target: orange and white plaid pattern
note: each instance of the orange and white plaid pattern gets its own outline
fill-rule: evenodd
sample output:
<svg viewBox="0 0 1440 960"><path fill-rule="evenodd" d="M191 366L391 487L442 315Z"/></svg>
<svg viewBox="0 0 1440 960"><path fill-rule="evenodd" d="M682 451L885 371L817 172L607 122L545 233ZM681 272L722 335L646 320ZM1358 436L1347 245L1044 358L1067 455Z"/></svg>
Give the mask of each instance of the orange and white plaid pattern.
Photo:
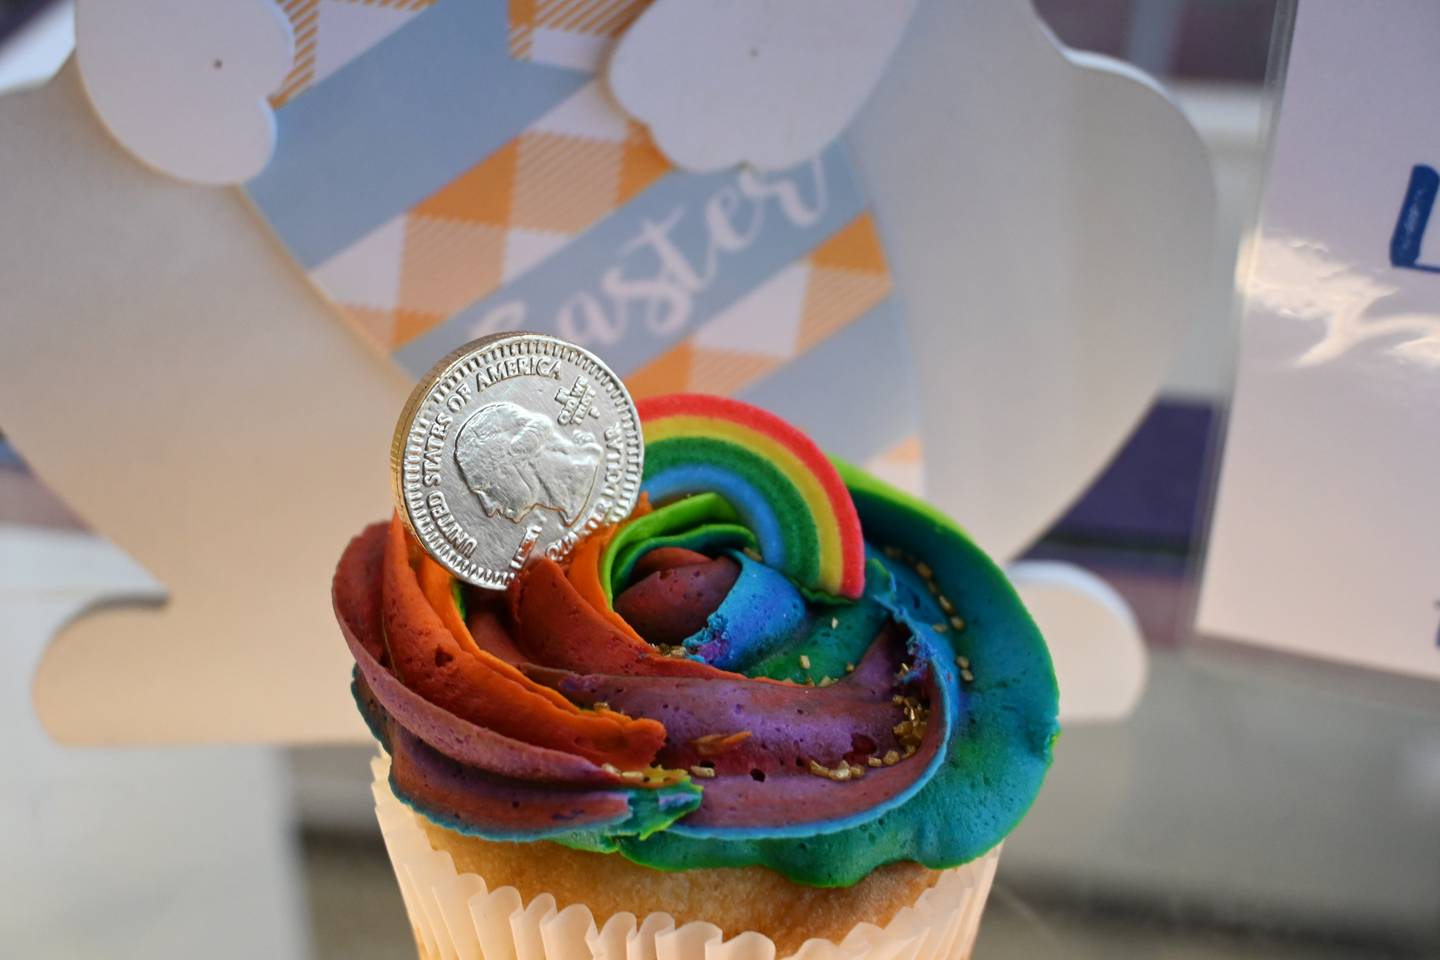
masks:
<svg viewBox="0 0 1440 960"><path fill-rule="evenodd" d="M269 99L277 108L384 39L437 0L276 0L293 27L295 63L281 86ZM611 45L653 0L507 0L509 52L515 59L597 71ZM458 2L499 2L495 0L454 0Z"/></svg>
<svg viewBox="0 0 1440 960"><path fill-rule="evenodd" d="M320 288L387 353L428 331L464 307L489 294L634 197L671 168L640 127L612 105L598 82L592 82L541 118L525 132L410 209L315 268L310 275Z"/></svg>
<svg viewBox="0 0 1440 960"><path fill-rule="evenodd" d="M889 295L893 286L873 216L865 212L804 257L782 269L730 307L705 321L686 339L625 379L635 398L682 391L732 395L769 374L870 311Z"/></svg>
<svg viewBox="0 0 1440 960"><path fill-rule="evenodd" d="M556 63L567 66L597 66L608 48L653 0L509 0L509 49L513 57L521 60Z"/></svg>
<svg viewBox="0 0 1440 960"><path fill-rule="evenodd" d="M292 68L282 85L270 98L271 105L279 107L404 25L413 16L437 0L278 0L282 10L291 23L294 41L294 60Z"/></svg>

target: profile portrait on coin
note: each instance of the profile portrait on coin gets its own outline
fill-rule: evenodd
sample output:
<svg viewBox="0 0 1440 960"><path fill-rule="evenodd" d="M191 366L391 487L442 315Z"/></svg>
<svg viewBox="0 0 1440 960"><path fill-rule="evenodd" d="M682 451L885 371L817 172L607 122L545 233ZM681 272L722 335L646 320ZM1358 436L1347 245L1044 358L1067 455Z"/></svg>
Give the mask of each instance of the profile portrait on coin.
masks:
<svg viewBox="0 0 1440 960"><path fill-rule="evenodd" d="M556 511L567 526L577 522L594 486L605 451L592 435L578 430L567 436L548 415L505 401L485 405L466 421L457 435L454 457L468 488L477 496L487 517L502 516L518 524L536 507Z"/></svg>

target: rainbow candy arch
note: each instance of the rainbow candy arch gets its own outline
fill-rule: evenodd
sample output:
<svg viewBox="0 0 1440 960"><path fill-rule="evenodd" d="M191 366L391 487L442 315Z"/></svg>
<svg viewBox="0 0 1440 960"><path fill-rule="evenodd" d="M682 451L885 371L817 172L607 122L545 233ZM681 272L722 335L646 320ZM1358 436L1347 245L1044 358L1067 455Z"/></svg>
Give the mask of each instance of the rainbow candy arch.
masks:
<svg viewBox="0 0 1440 960"><path fill-rule="evenodd" d="M697 394L673 394L644 399L637 404L646 446L643 489L657 505L690 494L713 492L726 498L754 534L764 561L807 589L842 597L859 598L864 588L864 546L859 519L847 488L826 455L801 431L767 411L731 398Z"/></svg>

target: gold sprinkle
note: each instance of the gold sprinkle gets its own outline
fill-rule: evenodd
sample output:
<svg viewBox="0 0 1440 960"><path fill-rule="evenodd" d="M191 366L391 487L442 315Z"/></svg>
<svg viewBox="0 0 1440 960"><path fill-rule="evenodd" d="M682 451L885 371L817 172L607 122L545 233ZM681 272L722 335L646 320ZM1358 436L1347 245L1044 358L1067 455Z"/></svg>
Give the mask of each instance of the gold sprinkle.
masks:
<svg viewBox="0 0 1440 960"><path fill-rule="evenodd" d="M831 617L831 628L834 629L838 628L838 617Z"/></svg>
<svg viewBox="0 0 1440 960"><path fill-rule="evenodd" d="M938 597L938 601L942 609L947 615L955 612L954 604L945 595L941 594Z"/></svg>
<svg viewBox="0 0 1440 960"><path fill-rule="evenodd" d="M641 771L635 770L627 770L620 773L621 778L629 782L643 782L645 778L645 774Z"/></svg>
<svg viewBox="0 0 1440 960"><path fill-rule="evenodd" d="M850 774L853 779L859 779L864 777L866 773L866 769L864 767L857 765L849 765Z"/></svg>
<svg viewBox="0 0 1440 960"><path fill-rule="evenodd" d="M809 770L815 775L828 777L830 774L830 770L813 759L809 761Z"/></svg>
<svg viewBox="0 0 1440 960"><path fill-rule="evenodd" d="M965 629L965 621L957 615L953 615L949 618L951 626L958 631Z"/></svg>
<svg viewBox="0 0 1440 960"><path fill-rule="evenodd" d="M611 709L607 701L597 701L592 705L592 709L598 711Z"/></svg>
<svg viewBox="0 0 1440 960"><path fill-rule="evenodd" d="M811 661L808 655L803 654L799 656L799 661L802 668L808 670L811 668Z"/></svg>
<svg viewBox="0 0 1440 960"><path fill-rule="evenodd" d="M892 703L896 705L900 705L905 702L905 698L901 694L896 694L892 696Z"/></svg>
<svg viewBox="0 0 1440 960"><path fill-rule="evenodd" d="M974 676L972 672L967 669L962 669L961 674L962 679L966 682L973 682Z"/></svg>
<svg viewBox="0 0 1440 960"><path fill-rule="evenodd" d="M933 571L924 561L916 563L915 568L921 577L927 580L933 579Z"/></svg>
<svg viewBox="0 0 1440 960"><path fill-rule="evenodd" d="M827 687L837 681L829 676L823 676L819 684L820 687Z"/></svg>
<svg viewBox="0 0 1440 960"><path fill-rule="evenodd" d="M763 558L759 551L751 547L744 547L742 553L751 559L757 562L763 562Z"/></svg>
<svg viewBox="0 0 1440 960"><path fill-rule="evenodd" d="M867 758L868 767L880 767L883 765L883 761L879 757L871 756Z"/></svg>
<svg viewBox="0 0 1440 960"><path fill-rule="evenodd" d="M882 551L886 556L892 559L899 559L901 556L901 552L898 547L891 545L889 546L885 546Z"/></svg>
<svg viewBox="0 0 1440 960"><path fill-rule="evenodd" d="M962 669L967 669L970 667L971 663L970 659L965 656L961 655L956 658L957 663Z"/></svg>
<svg viewBox="0 0 1440 960"><path fill-rule="evenodd" d="M716 772L713 768L698 765L690 766L691 775L701 778L713 778L717 776Z"/></svg>
<svg viewBox="0 0 1440 960"><path fill-rule="evenodd" d="M849 765L843 765L830 771L829 775L831 780L840 781L850 780L851 776L851 770Z"/></svg>
<svg viewBox="0 0 1440 960"><path fill-rule="evenodd" d="M891 766L899 762L900 756L896 750L890 749L884 755L882 761L884 765Z"/></svg>
<svg viewBox="0 0 1440 960"><path fill-rule="evenodd" d="M619 768L610 763L607 762L602 764L602 770L613 775L619 775L620 772Z"/></svg>
<svg viewBox="0 0 1440 960"><path fill-rule="evenodd" d="M844 666L846 667L846 672L849 673L853 672L856 668L854 663L848 663Z"/></svg>
<svg viewBox="0 0 1440 960"><path fill-rule="evenodd" d="M948 627L946 623L938 622L932 625L932 628L938 633L943 634L948 632Z"/></svg>
<svg viewBox="0 0 1440 960"><path fill-rule="evenodd" d="M901 747L912 752L924 739L928 723L928 705L919 698L912 696L904 696L895 701L902 708L904 719L891 728Z"/></svg>
<svg viewBox="0 0 1440 960"><path fill-rule="evenodd" d="M728 734L713 733L692 739L690 743L701 756L713 756L718 755L742 743L752 735L750 731L743 730Z"/></svg>

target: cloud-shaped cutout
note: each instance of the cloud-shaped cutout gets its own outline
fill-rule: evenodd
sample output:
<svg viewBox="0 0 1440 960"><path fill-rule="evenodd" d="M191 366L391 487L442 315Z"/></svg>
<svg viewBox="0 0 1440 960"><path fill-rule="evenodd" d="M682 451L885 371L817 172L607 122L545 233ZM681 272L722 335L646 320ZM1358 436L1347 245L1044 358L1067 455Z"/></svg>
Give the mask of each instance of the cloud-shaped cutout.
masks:
<svg viewBox="0 0 1440 960"><path fill-rule="evenodd" d="M1121 721L1133 713L1145 689L1149 672L1148 655L1139 623L1124 598L1110 585L1092 573L1072 564L1050 561L1020 561L1007 566L1007 572L1027 608L1047 640L1060 691L1060 716L1063 723L1096 723Z"/></svg>
<svg viewBox="0 0 1440 960"><path fill-rule="evenodd" d="M721 170L745 162L762 169L785 168L815 155L840 134L871 93L902 36L916 4L908 0L656 0L622 37L610 62L607 76L615 97L625 110L648 126L657 146L680 168L699 172Z"/></svg>
<svg viewBox="0 0 1440 960"><path fill-rule="evenodd" d="M215 185L242 182L258 174L269 161L276 141L275 117L266 97L281 85L293 62L293 41L289 23L274 0L79 0L76 12L76 47L80 73L90 101L106 128L127 151L158 171L183 180Z"/></svg>

